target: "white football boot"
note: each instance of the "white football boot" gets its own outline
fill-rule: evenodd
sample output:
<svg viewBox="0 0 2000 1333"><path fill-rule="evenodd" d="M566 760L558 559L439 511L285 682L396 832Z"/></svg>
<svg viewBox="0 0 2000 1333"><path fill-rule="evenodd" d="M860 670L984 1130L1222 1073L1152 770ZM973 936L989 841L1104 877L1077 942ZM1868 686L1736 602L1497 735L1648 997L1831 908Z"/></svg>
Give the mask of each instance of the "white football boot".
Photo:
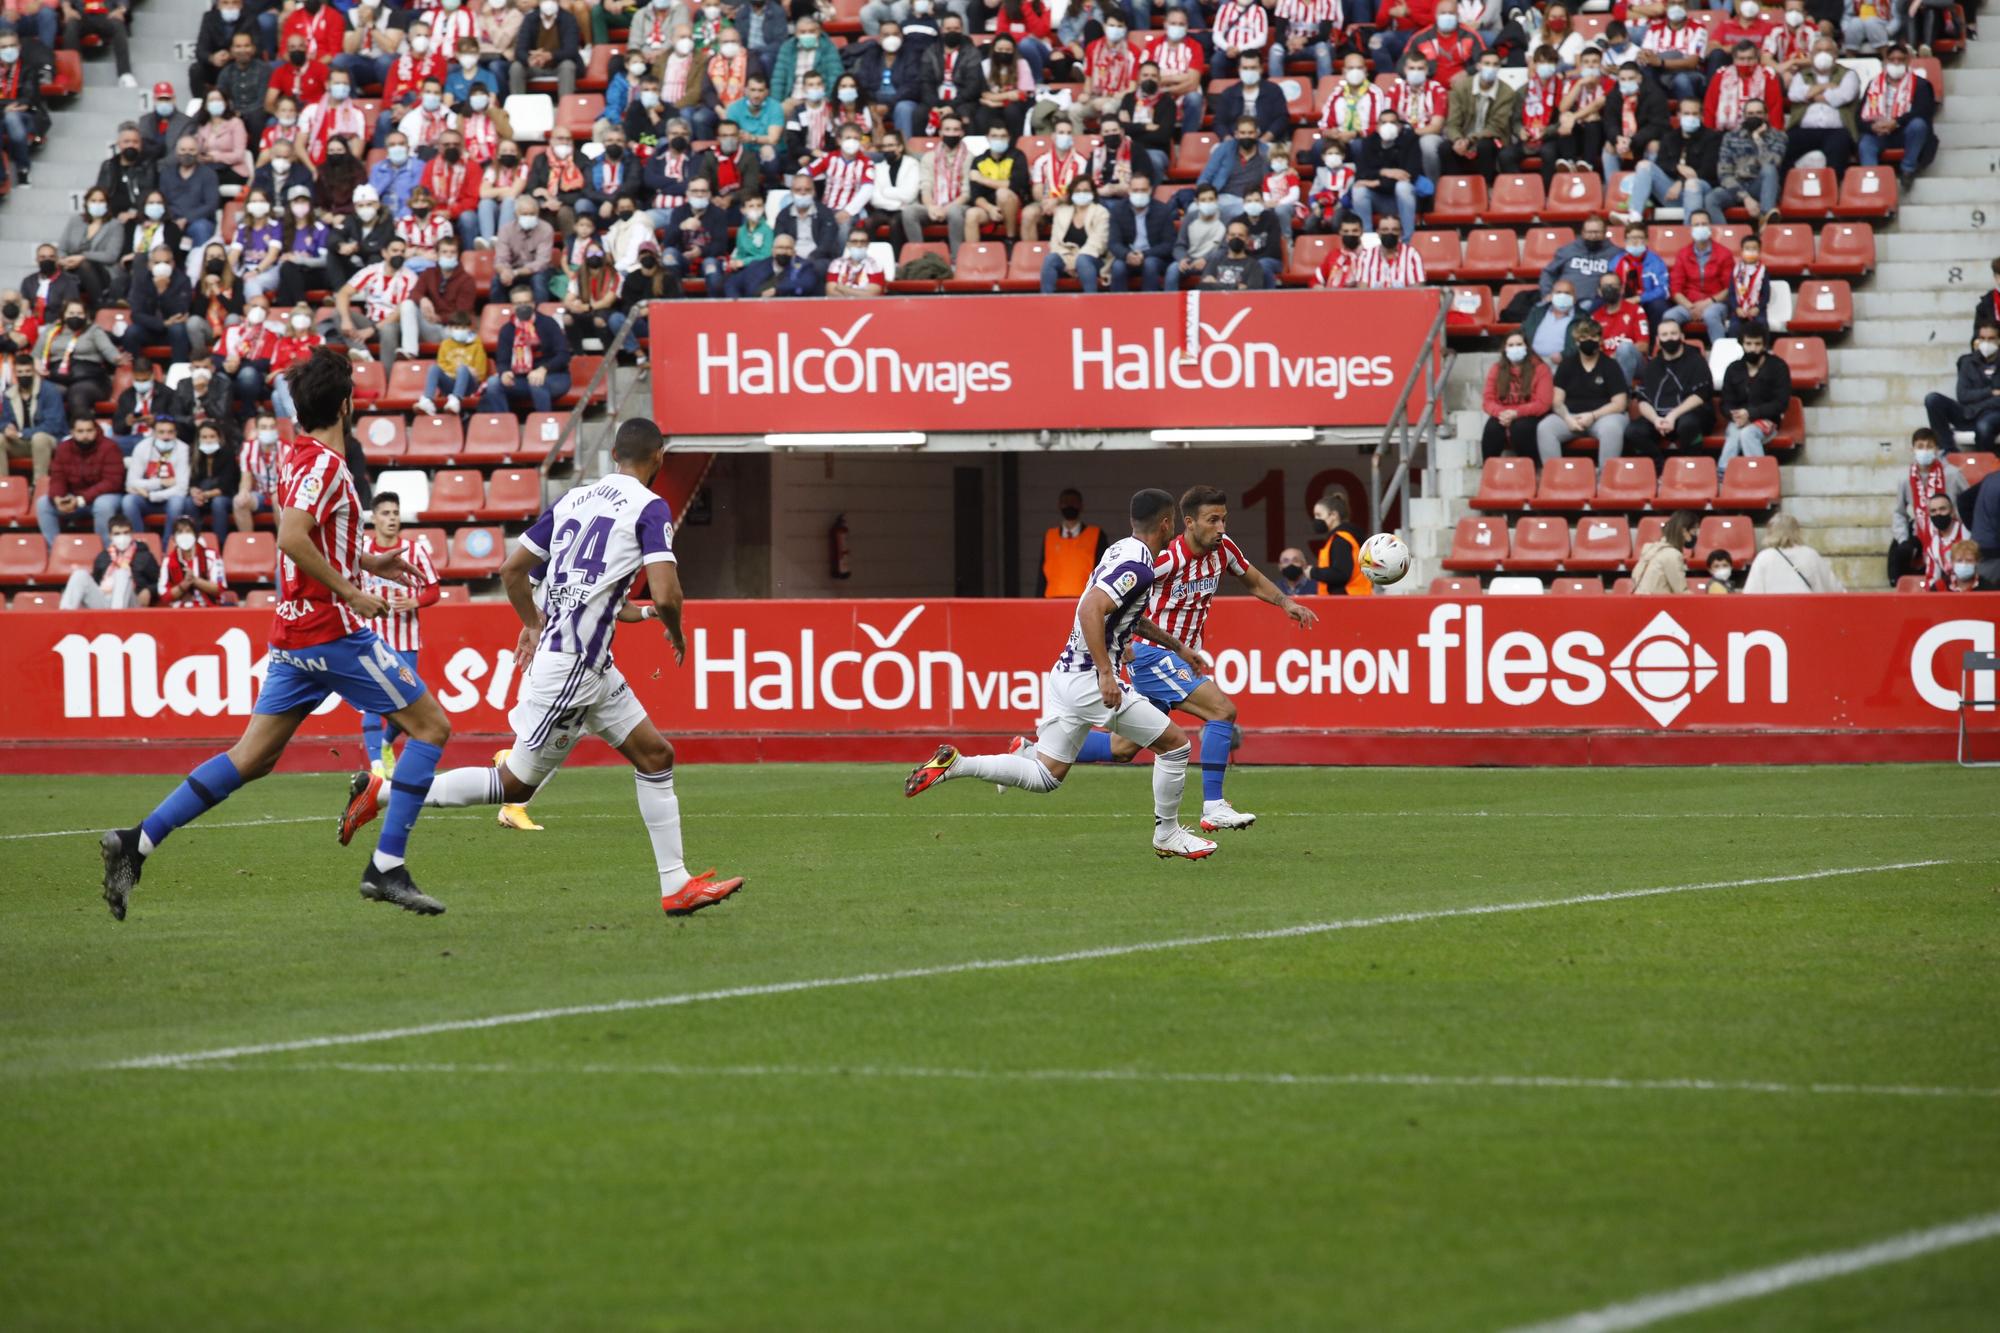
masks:
<svg viewBox="0 0 2000 1333"><path fill-rule="evenodd" d="M1193 861L1209 857L1216 849L1215 843L1198 835L1187 828L1176 823L1156 825L1152 846L1157 856L1163 859L1179 856Z"/></svg>
<svg viewBox="0 0 2000 1333"><path fill-rule="evenodd" d="M1204 802L1200 825L1202 831L1211 833L1222 830L1248 828L1256 822L1255 814L1237 811L1227 799Z"/></svg>

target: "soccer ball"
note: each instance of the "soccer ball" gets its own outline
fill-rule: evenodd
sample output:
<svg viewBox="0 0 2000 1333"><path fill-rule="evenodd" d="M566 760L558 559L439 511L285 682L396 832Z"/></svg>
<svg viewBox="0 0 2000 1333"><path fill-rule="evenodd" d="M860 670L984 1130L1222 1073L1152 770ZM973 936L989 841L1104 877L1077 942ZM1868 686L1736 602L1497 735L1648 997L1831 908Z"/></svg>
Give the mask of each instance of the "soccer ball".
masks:
<svg viewBox="0 0 2000 1333"><path fill-rule="evenodd" d="M1408 573L1411 557L1409 549L1404 541L1393 533L1384 532L1373 535L1362 544L1359 558L1362 572L1374 585L1383 586L1396 583Z"/></svg>

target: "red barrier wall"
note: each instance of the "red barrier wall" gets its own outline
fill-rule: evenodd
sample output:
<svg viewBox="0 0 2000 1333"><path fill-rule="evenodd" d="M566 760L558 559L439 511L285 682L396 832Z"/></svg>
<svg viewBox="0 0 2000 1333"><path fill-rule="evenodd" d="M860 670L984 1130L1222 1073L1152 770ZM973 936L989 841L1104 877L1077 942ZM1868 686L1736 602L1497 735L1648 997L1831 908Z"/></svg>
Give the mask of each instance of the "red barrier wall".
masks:
<svg viewBox="0 0 2000 1333"><path fill-rule="evenodd" d="M1963 650L1994 650L2000 598L1882 595L1807 597L1320 599L1321 626L1300 632L1269 607L1238 597L1218 602L1209 630L1217 680L1239 703L1246 763L1468 763L1797 762L1950 757ZM656 625L620 627L617 661L660 725L699 758L901 759L923 750L927 739L997 737L1033 729L1042 678L1068 630L1070 607L1038 601L711 602L688 608L688 662L676 668ZM8 681L9 706L0 710L0 769L100 768L108 750L144 744L165 768L238 734L261 681L268 611L9 614L0 637L0 678ZM510 651L518 626L505 605L442 606L426 613L422 670L464 738L502 735L516 688ZM335 700L306 725L309 736L353 738L356 716ZM311 744L294 761L340 768L353 760Z"/></svg>

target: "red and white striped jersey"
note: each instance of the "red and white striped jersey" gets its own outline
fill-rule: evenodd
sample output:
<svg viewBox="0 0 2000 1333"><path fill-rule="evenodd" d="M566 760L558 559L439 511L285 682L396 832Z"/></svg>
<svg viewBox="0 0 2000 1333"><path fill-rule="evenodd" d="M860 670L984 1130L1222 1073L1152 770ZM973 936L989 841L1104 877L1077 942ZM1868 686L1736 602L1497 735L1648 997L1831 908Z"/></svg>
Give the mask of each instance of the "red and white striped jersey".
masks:
<svg viewBox="0 0 2000 1333"><path fill-rule="evenodd" d="M1314 286L1323 289L1348 289L1357 285L1357 269L1360 252L1336 248L1330 251L1315 273Z"/></svg>
<svg viewBox="0 0 2000 1333"><path fill-rule="evenodd" d="M350 279L350 284L366 305L368 321L379 326L396 317L403 302L408 299L416 283L416 275L406 267L391 269L385 260L364 268Z"/></svg>
<svg viewBox="0 0 2000 1333"><path fill-rule="evenodd" d="M822 203L836 212L854 212L850 205L863 187L872 185L873 165L867 154L858 153L851 157L836 152L823 154L808 167L810 174L825 180Z"/></svg>
<svg viewBox="0 0 2000 1333"><path fill-rule="evenodd" d="M1318 125L1324 129L1334 129L1354 135L1371 134L1380 113L1388 104L1388 98L1380 89L1371 84L1363 84L1356 90L1344 86L1325 103Z"/></svg>
<svg viewBox="0 0 2000 1333"><path fill-rule="evenodd" d="M1118 96L1133 89L1137 81L1138 54L1129 40L1114 47L1107 39L1100 38L1087 48L1085 61L1090 95L1095 96Z"/></svg>
<svg viewBox="0 0 2000 1333"><path fill-rule="evenodd" d="M1329 23L1337 40L1344 23L1342 0L1277 0L1274 9L1275 15L1294 27Z"/></svg>
<svg viewBox="0 0 2000 1333"><path fill-rule="evenodd" d="M1269 17L1262 5L1253 0L1227 0L1217 12L1211 37L1217 49L1262 51L1270 39Z"/></svg>
<svg viewBox="0 0 2000 1333"><path fill-rule="evenodd" d="M1363 289L1401 289L1422 286L1426 280L1425 270L1420 256L1414 247L1403 243L1392 254L1383 247L1367 247L1357 253L1352 286Z"/></svg>
<svg viewBox="0 0 2000 1333"><path fill-rule="evenodd" d="M393 551L420 573L423 582L413 587L364 571L358 582L364 591L386 599L396 592L420 598L425 589L436 586L439 581L431 556L428 541L401 535L394 546L386 547L371 537L369 545L371 552L383 554ZM387 611L381 616L366 622L389 647L400 652L417 652L421 646L417 606L404 609Z"/></svg>
<svg viewBox="0 0 2000 1333"><path fill-rule="evenodd" d="M253 431L248 433L239 453L239 467L241 475L250 480L252 490L260 495L266 503L276 505L281 488L285 445L280 439L267 446L261 445Z"/></svg>
<svg viewBox="0 0 2000 1333"><path fill-rule="evenodd" d="M184 555L176 544L170 543L162 562L157 594L164 602L171 589L196 576L226 589L226 581L220 553L198 541L192 551ZM191 585L183 595L165 604L177 607L202 607L220 605L210 595Z"/></svg>
<svg viewBox="0 0 2000 1333"><path fill-rule="evenodd" d="M1159 66L1162 73L1169 75L1190 72L1205 73L1206 63L1199 46L1194 42L1185 38L1179 42L1174 42L1162 35L1154 41L1147 56Z"/></svg>
<svg viewBox="0 0 2000 1333"><path fill-rule="evenodd" d="M1234 542L1225 535L1215 550L1203 555L1193 551L1184 534L1172 540L1155 561L1153 586L1148 598L1146 618L1191 649L1200 650L1208 612L1224 572L1240 576L1250 567L1247 559Z"/></svg>
<svg viewBox="0 0 2000 1333"><path fill-rule="evenodd" d="M1795 27L1784 25L1774 28L1764 40L1762 48L1764 53L1780 63L1792 61L1809 61L1813 53L1811 48L1821 35L1820 31L1810 23Z"/></svg>
<svg viewBox="0 0 2000 1333"><path fill-rule="evenodd" d="M1659 53L1671 52L1680 55L1690 55L1699 59L1705 55L1708 44L1707 28L1689 21L1677 29L1665 21L1647 26L1642 46L1643 50Z"/></svg>
<svg viewBox="0 0 2000 1333"><path fill-rule="evenodd" d="M1420 127L1446 115L1448 108L1449 91L1445 84L1435 79L1428 79L1421 88L1414 87L1405 79L1399 78L1395 84L1394 97L1396 109L1404 124L1413 128Z"/></svg>
<svg viewBox="0 0 2000 1333"><path fill-rule="evenodd" d="M1071 183L1088 165L1087 159L1073 149L1066 154L1059 154L1052 148L1032 161L1030 168L1031 185L1041 187L1040 197L1052 202L1059 201L1065 197Z"/></svg>
<svg viewBox="0 0 2000 1333"><path fill-rule="evenodd" d="M278 506L303 510L313 519L312 545L343 577L358 584L362 509L344 459L308 434L296 435L285 451ZM279 559L279 597L271 639L273 647L292 649L306 648L344 638L363 627L363 622L322 583L305 575L289 556Z"/></svg>

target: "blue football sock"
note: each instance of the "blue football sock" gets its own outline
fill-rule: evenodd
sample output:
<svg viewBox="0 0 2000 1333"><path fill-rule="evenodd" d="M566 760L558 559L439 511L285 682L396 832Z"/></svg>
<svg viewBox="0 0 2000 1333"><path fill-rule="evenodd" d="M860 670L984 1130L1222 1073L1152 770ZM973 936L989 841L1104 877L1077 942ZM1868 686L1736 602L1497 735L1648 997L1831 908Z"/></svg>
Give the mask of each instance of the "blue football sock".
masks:
<svg viewBox="0 0 2000 1333"><path fill-rule="evenodd" d="M1204 802L1222 800L1225 774L1229 761L1233 736L1233 723L1225 721L1208 721L1201 731L1200 765L1202 773Z"/></svg>
<svg viewBox="0 0 2000 1333"><path fill-rule="evenodd" d="M441 747L413 739L406 746L398 761L390 784L391 792L376 850L378 854L400 860L405 854L408 837L428 795L441 754Z"/></svg>
<svg viewBox="0 0 2000 1333"><path fill-rule="evenodd" d="M1082 763L1113 763L1113 754L1110 734L1099 731L1092 731L1086 735L1075 762Z"/></svg>
<svg viewBox="0 0 2000 1333"><path fill-rule="evenodd" d="M225 752L212 757L195 769L141 824L142 835L149 845L144 849L149 855L173 830L192 821L226 798L242 785L240 774Z"/></svg>
<svg viewBox="0 0 2000 1333"><path fill-rule="evenodd" d="M381 760L385 734L385 723L381 715L372 713L363 713L362 737L369 760L373 763Z"/></svg>

